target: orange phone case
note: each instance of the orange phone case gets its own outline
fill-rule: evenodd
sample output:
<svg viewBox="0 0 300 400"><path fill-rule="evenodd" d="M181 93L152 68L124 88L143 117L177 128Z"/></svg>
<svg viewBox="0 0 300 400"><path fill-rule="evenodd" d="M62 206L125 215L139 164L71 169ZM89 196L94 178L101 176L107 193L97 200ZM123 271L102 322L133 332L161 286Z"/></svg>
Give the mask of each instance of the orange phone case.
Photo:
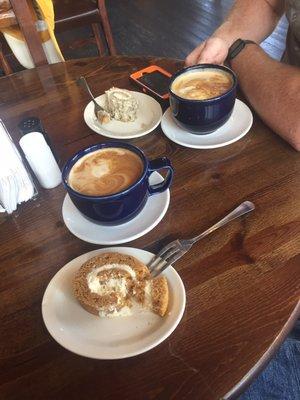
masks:
<svg viewBox="0 0 300 400"><path fill-rule="evenodd" d="M163 95L161 95L156 92L138 80L140 78L146 73L149 73L157 71L168 77L170 77L173 75L160 67L155 65L151 65L151 66L145 68L141 70L135 72L130 75L130 78L137 84L142 87L144 92L148 91L157 96L161 99L166 100L169 98L169 94L167 93Z"/></svg>

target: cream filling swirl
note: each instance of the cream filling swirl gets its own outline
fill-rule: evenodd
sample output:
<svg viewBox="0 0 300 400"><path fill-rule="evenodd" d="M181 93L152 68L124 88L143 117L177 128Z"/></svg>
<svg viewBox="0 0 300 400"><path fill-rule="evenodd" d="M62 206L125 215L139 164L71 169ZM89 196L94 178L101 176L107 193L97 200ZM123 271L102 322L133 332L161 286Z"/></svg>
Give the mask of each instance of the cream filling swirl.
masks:
<svg viewBox="0 0 300 400"><path fill-rule="evenodd" d="M100 267L97 267L87 274L87 283L89 288L92 293L96 293L101 296L109 294L113 292L117 292L123 297L125 297L127 293L127 280L125 277L119 278L109 278L105 283L101 283L98 276L99 272L114 269L119 269L127 272L131 277L134 281L136 278L136 274L134 270L129 266L124 264L110 263L112 264L107 264Z"/></svg>

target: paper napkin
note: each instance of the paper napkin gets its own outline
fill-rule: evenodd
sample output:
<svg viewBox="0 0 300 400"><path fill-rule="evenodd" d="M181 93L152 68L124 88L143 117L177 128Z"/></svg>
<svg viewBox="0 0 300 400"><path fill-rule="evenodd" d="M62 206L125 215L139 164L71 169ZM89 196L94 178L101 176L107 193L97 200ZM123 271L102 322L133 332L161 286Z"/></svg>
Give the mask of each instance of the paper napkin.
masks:
<svg viewBox="0 0 300 400"><path fill-rule="evenodd" d="M16 210L17 205L32 198L35 193L35 187L27 170L24 165L21 157L2 121L0 119L0 212L6 212L9 214Z"/></svg>

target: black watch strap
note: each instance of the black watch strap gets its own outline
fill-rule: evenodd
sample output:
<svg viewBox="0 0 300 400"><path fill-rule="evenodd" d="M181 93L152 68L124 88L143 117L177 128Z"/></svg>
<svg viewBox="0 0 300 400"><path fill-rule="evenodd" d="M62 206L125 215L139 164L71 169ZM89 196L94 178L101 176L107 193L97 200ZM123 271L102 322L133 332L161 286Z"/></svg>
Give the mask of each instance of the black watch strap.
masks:
<svg viewBox="0 0 300 400"><path fill-rule="evenodd" d="M227 60L229 61L231 60L239 54L244 48L247 44L257 44L257 43L251 40L249 40L237 39L230 47L228 53Z"/></svg>

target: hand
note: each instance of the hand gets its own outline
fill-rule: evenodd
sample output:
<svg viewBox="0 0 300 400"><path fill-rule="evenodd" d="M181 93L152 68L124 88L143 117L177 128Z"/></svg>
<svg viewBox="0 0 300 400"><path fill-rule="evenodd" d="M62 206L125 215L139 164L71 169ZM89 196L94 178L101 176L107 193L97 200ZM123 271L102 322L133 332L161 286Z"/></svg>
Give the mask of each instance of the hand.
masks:
<svg viewBox="0 0 300 400"><path fill-rule="evenodd" d="M221 38L215 37L210 37L195 48L187 57L185 61L186 66L189 66L202 63L223 64L227 56L230 45L227 41Z"/></svg>

